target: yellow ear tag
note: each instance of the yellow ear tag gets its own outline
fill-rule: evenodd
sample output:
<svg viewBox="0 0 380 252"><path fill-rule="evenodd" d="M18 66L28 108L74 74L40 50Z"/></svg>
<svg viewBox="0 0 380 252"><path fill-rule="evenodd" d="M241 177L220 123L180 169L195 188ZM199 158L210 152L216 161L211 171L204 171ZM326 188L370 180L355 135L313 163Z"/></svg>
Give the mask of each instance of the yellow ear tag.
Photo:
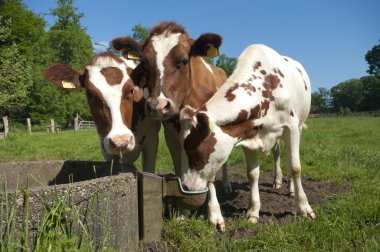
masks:
<svg viewBox="0 0 380 252"><path fill-rule="evenodd" d="M209 118L208 117L208 122L209 128L212 133L214 133L214 126L212 122L211 122Z"/></svg>
<svg viewBox="0 0 380 252"><path fill-rule="evenodd" d="M73 82L68 81L64 80L62 80L62 87L66 89L75 89L76 87Z"/></svg>
<svg viewBox="0 0 380 252"><path fill-rule="evenodd" d="M215 45L212 44L207 45L209 46L208 50L207 51L207 57L211 58L219 56L219 49L213 46Z"/></svg>
<svg viewBox="0 0 380 252"><path fill-rule="evenodd" d="M142 76L140 80L139 86L140 88L144 88L146 84L146 77L144 76Z"/></svg>
<svg viewBox="0 0 380 252"><path fill-rule="evenodd" d="M127 59L132 60L140 60L140 58L136 53L132 52L128 52L127 55Z"/></svg>

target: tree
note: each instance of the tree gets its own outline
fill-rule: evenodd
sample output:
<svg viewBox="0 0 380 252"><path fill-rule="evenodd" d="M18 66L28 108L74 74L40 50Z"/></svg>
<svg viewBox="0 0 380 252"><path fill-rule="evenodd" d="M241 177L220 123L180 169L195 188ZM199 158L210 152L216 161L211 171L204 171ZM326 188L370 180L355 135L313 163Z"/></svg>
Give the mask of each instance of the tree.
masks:
<svg viewBox="0 0 380 252"><path fill-rule="evenodd" d="M139 42L143 42L148 38L150 34L149 29L145 27L138 23L134 26L132 28L132 38L137 41Z"/></svg>
<svg viewBox="0 0 380 252"><path fill-rule="evenodd" d="M376 44L378 45L373 46L371 50L370 50L366 53L365 58L368 64L369 64L369 68L367 71L369 74L374 75L378 77L380 76L380 44ZM379 41L380 43L380 40Z"/></svg>
<svg viewBox="0 0 380 252"><path fill-rule="evenodd" d="M363 88L362 92L364 97L364 104L363 102L362 110L366 111L370 111L379 110L380 108L380 77L372 76L365 76L360 79L361 83L362 81Z"/></svg>
<svg viewBox="0 0 380 252"><path fill-rule="evenodd" d="M349 108L351 112L364 111L365 97L363 91L363 84L361 80L357 79L352 79L341 83L335 86L331 90L331 95L333 99L334 108L337 112L340 107L345 108Z"/></svg>
<svg viewBox="0 0 380 252"><path fill-rule="evenodd" d="M0 13L4 18L0 24L3 26L7 19L13 19L9 26L10 31L10 35L7 40L2 42L7 45L16 44L20 54L32 65L40 55L36 55L37 48L39 47L39 41L45 32L44 28L45 26L45 21L41 17L26 9L21 0L5 0L0 6Z"/></svg>
<svg viewBox="0 0 380 252"><path fill-rule="evenodd" d="M78 70L88 63L93 55L93 49L90 37L80 25L80 18L84 15L77 12L77 8L73 6L73 0L58 0L56 8L51 10L50 14L56 17L57 20L46 34L43 41L46 45L44 54L48 57L47 61L43 68L53 63L61 63L66 64ZM53 118L63 125L70 125L77 112L84 118L90 118L90 112L84 92L70 92L58 89L49 82L43 79L42 73L44 69L40 69L39 74L40 80L34 83L34 87L35 92L31 94L33 98L32 110L31 114L33 119L38 123L48 120L49 118Z"/></svg>
<svg viewBox="0 0 380 252"><path fill-rule="evenodd" d="M220 67L221 68L226 72L227 76L230 76L233 72L235 68L237 63L237 59L235 58L231 58L227 56L225 55L227 54L221 54L218 58L216 62L216 66Z"/></svg>
<svg viewBox="0 0 380 252"><path fill-rule="evenodd" d="M331 96L330 91L325 88L318 88L318 91L313 92L311 95L311 113L322 113L330 111L331 107Z"/></svg>
<svg viewBox="0 0 380 252"><path fill-rule="evenodd" d="M71 65L74 68L79 68L86 64L93 55L93 49L90 37L80 25L80 19L84 15L81 13L77 13L77 8L73 6L74 0L57 0L58 5L57 8L51 10L50 14L57 17L57 21L50 29L47 33L47 40L52 51L52 62L58 62Z"/></svg>
<svg viewBox="0 0 380 252"><path fill-rule="evenodd" d="M31 69L24 57L22 57L16 45L15 44L7 45L2 43L8 40L11 35L10 27L11 19L3 20L5 19L0 15L0 23L5 24L0 27L0 41L1 45L0 50L0 115L7 115L21 111L27 106L29 102L27 90L32 84L32 80Z"/></svg>

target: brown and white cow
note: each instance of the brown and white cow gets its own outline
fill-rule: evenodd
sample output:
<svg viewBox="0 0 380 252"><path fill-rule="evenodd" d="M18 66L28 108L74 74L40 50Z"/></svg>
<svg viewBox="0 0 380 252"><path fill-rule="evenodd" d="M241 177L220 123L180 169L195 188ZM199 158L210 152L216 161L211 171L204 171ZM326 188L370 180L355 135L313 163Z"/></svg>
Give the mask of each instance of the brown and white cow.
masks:
<svg viewBox="0 0 380 252"><path fill-rule="evenodd" d="M251 196L247 216L250 222L257 223L259 218L260 203L258 182L259 174L258 149L267 154L281 137L285 142L287 158L286 163L294 182L296 201L301 214L312 218L316 217L308 201L301 184L301 167L299 153L300 138L303 124L309 114L311 99L311 90L309 78L301 64L287 57L283 57L269 47L262 45L251 45L243 51L239 58L235 71L206 104L198 110L188 107L183 109L180 116L181 126L181 138L188 158L190 170L184 175L183 184L190 190L200 190L209 186L210 191L209 210L209 221L221 229L224 230L224 222L213 184L209 182L227 159L232 150L236 146L242 146L245 154L247 169L247 175L250 184Z"/></svg>
<svg viewBox="0 0 380 252"><path fill-rule="evenodd" d="M222 37L211 33L204 34L195 40L190 37L183 27L173 22L162 22L151 28L151 33L144 43L139 43L130 38L126 37L115 38L112 42L113 46L116 50L122 51L123 55L128 58L130 55L139 57L141 62L132 73L131 76L135 83L142 87L147 87L149 94L147 101L146 111L147 115L163 121L166 141L171 154L176 174L181 176L187 169L186 162L182 162L181 146L179 136L179 123L178 118L180 109L185 106L191 106L195 108L201 107L218 89L223 84L227 78L225 72L221 69L205 62L202 56L214 56L222 42ZM224 173L223 179L224 185L227 190L231 190L226 174Z"/></svg>
<svg viewBox="0 0 380 252"><path fill-rule="evenodd" d="M132 164L138 157L141 151L143 153L142 164L144 171L153 172L155 164L156 156L158 145L158 133L161 125L154 120L144 115L144 110L146 99L143 95L143 90L133 84L133 80L129 77L136 65L135 61L125 59L108 53L104 53L95 56L81 71L77 71L63 64L53 64L44 71L45 78L49 80L58 87L69 90L76 90L85 89L92 116L95 122L99 136L103 156L108 161L114 160L123 163Z"/></svg>

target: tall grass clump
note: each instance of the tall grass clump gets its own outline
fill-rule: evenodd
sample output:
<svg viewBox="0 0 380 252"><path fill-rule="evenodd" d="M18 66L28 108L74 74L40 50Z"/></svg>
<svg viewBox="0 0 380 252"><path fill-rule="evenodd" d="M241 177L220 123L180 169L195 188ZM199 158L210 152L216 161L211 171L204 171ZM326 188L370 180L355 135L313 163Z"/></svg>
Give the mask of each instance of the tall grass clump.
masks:
<svg viewBox="0 0 380 252"><path fill-rule="evenodd" d="M0 227L0 251L4 252L23 251L92 251L99 250L116 251L109 246L110 232L110 225L107 216L99 216L94 210L97 199L99 195L99 190L96 190L88 201L88 205L73 204L72 199L72 194L70 190L64 191L53 188L45 188L38 199L38 202L34 202L42 211L41 216L30 216L30 209L31 195L36 198L27 186L25 189L19 188L11 192L7 191L5 181L0 201L1 205L0 212L2 219ZM101 241L96 243L88 232L88 225L82 214L86 214L86 219L95 219L99 222L103 232ZM107 212L109 212L109 199L106 198Z"/></svg>

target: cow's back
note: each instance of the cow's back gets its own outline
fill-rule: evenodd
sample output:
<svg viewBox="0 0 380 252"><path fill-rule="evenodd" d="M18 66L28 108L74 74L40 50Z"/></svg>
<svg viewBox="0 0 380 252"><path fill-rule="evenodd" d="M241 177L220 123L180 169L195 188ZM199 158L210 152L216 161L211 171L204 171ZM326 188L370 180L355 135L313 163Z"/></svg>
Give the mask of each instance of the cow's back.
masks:
<svg viewBox="0 0 380 252"><path fill-rule="evenodd" d="M256 81L252 80L257 90L268 90L267 84L271 85L270 90L273 99L270 97L265 97L276 105L272 108L279 111L288 110L299 117L300 125L305 121L309 113L311 100L311 87L310 80L303 66L298 62L288 57L281 55L272 49L264 45L256 44L248 47L239 58L239 62L244 65L240 67L244 70L248 67L250 68L251 77L249 79L253 76L257 76ZM276 86L268 80L274 79L275 78L279 79L278 85ZM265 99L264 91L262 91L262 95ZM239 63L236 68L239 69Z"/></svg>
<svg viewBox="0 0 380 252"><path fill-rule="evenodd" d="M215 118L217 125L224 125L236 122L239 113L244 110L248 113L247 118L258 119L266 121L264 117L279 117L278 113L283 113L285 117L292 115L296 115L299 119L301 126L309 113L311 96L310 91L310 81L304 68L297 62L287 57L282 56L272 49L264 45L251 45L245 49L238 59L237 65L233 73L219 90L206 104L207 110ZM261 111L258 115L253 115L247 112L253 111L258 106Z"/></svg>

